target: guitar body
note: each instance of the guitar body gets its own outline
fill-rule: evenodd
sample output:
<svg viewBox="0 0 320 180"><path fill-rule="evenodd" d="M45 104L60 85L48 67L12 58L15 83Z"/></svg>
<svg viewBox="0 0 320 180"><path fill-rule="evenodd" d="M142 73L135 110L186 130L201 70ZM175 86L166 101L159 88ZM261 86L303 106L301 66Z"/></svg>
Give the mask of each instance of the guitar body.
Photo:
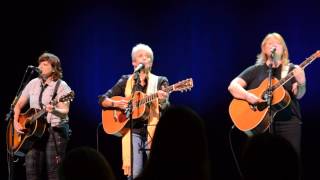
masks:
<svg viewBox="0 0 320 180"><path fill-rule="evenodd" d="M128 121L125 110L123 110L116 108L106 108L102 110L102 123L104 131L108 134L111 134L117 136L122 136L129 130L126 126ZM150 104L154 100L158 98L157 93L147 95L140 91L136 91L133 95L133 97L127 97L115 96L110 99L116 101L125 100L129 102L131 101L132 107L132 119L135 120L141 119L143 120L148 118L150 111ZM181 92L189 90L193 87L193 82L192 77L188 79L184 80L167 87L162 90L168 93L176 91L180 91ZM134 123L138 121L132 121Z"/></svg>
<svg viewBox="0 0 320 180"><path fill-rule="evenodd" d="M242 131L249 135L259 134L265 132L269 127L271 123L271 119L275 116L275 114L283 109L288 106L291 100L290 96L287 91L282 87L284 86L280 86L272 92L271 112L271 116L269 112L269 108L266 103L261 103L257 105L250 105L247 101L239 99L233 99L230 104L229 109L229 113L232 120L235 126ZM260 85L260 86L254 89L248 91L263 99L265 99L264 97L265 93L268 88L269 81L267 77ZM276 78L272 78L272 84L275 84L279 82Z"/></svg>
<svg viewBox="0 0 320 180"><path fill-rule="evenodd" d="M31 121L33 117L39 110L37 110L32 108L27 111L19 116L18 121L21 125L21 126L25 128L24 133L25 134L19 134L13 127L13 119L11 119L7 127L6 137L7 139L7 151L9 152L13 152L15 155L20 156L24 156L31 147L35 141L42 137L45 131L47 126L46 122L40 119L35 120Z"/></svg>
<svg viewBox="0 0 320 180"><path fill-rule="evenodd" d="M127 130L128 129L124 128L127 123L129 119L128 120L124 111L125 110L123 110L116 108L110 108L102 110L102 122L104 131L108 134L112 134L116 136L122 136ZM137 107L133 108L132 117L133 120L141 118L146 118L147 115L145 115L146 109L146 104L140 104L139 106L139 101L145 97L145 93L138 91L134 93L134 97L132 99L132 105ZM128 97L115 96L111 98L111 99L115 101L126 100L128 101L132 98Z"/></svg>
<svg viewBox="0 0 320 180"><path fill-rule="evenodd" d="M134 94L134 96L132 100L132 102L133 106L134 106L132 115L132 119L137 119L141 118L145 119L147 116L146 112L145 114L147 107L146 109L147 105L144 103L140 103L139 105L139 103L142 99L146 97L146 96L143 92L139 91L136 91Z"/></svg>
<svg viewBox="0 0 320 180"><path fill-rule="evenodd" d="M18 118L18 122L23 128L24 134L20 134L14 129L13 124L13 119L10 120L8 124L6 133L7 149L8 153L12 153L17 156L24 156L34 143L36 141L42 137L46 130L47 126L47 122L41 118L46 112L45 108L40 110L38 109L31 108L24 113L21 113ZM69 102L73 100L75 94L73 90L67 94L59 98L59 100L51 100L50 104L54 106L59 102Z"/></svg>

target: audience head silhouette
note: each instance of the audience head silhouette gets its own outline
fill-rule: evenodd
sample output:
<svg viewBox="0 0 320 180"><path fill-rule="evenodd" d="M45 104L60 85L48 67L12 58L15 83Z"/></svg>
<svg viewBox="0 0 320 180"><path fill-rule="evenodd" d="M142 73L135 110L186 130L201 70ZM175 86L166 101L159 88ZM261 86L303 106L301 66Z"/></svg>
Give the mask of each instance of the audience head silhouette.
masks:
<svg viewBox="0 0 320 180"><path fill-rule="evenodd" d="M115 178L111 167L102 154L98 152L94 149L89 147L80 147L72 150L68 153L59 168L59 176L60 180L66 180L83 179L106 180L115 180Z"/></svg>
<svg viewBox="0 0 320 180"><path fill-rule="evenodd" d="M163 114L160 119L155 132L151 148L150 157L140 179L195 179L200 180L205 179L209 179L209 163L207 141L203 120L194 111L189 108L180 106L170 106Z"/></svg>
<svg viewBox="0 0 320 180"><path fill-rule="evenodd" d="M243 156L243 161L244 165L243 170L245 180L271 180L296 180L300 179L300 168L298 155L292 146L287 140L280 136L267 133L254 136L250 138L245 148Z"/></svg>

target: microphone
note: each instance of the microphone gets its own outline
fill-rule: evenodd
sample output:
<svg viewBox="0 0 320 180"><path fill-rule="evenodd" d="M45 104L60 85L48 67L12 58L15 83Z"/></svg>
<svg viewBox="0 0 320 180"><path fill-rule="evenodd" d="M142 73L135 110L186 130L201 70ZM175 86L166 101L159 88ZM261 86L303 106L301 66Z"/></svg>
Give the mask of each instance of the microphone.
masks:
<svg viewBox="0 0 320 180"><path fill-rule="evenodd" d="M274 58L275 57L276 47L274 46L270 49L271 53L271 58Z"/></svg>
<svg viewBox="0 0 320 180"><path fill-rule="evenodd" d="M39 68L31 65L30 65L27 67L35 71L39 74L43 73L42 72Z"/></svg>
<svg viewBox="0 0 320 180"><path fill-rule="evenodd" d="M141 63L135 68L134 73L141 72L139 71L145 68L145 65Z"/></svg>

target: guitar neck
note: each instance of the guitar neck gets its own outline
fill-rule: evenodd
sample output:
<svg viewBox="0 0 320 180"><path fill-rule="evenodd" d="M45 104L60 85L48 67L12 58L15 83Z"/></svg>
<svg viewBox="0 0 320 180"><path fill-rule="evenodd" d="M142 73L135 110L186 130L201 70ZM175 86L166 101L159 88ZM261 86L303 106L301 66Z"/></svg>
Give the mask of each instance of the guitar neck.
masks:
<svg viewBox="0 0 320 180"><path fill-rule="evenodd" d="M45 109L41 109L40 111L33 115L32 119L31 120L31 121L35 121L36 120L45 114L46 110Z"/></svg>
<svg viewBox="0 0 320 180"><path fill-rule="evenodd" d="M65 95L59 98L59 100L51 100L50 104L55 107L59 102L69 102L73 100L74 96L74 91L69 92L67 95ZM38 112L34 114L31 120L31 121L35 121L46 113L46 108L41 109L39 112Z"/></svg>
<svg viewBox="0 0 320 180"><path fill-rule="evenodd" d="M184 80L167 87L161 90L169 94L170 93L174 91L181 91L181 92L185 91L189 89L190 90L193 86L193 82L192 78L191 78ZM149 103L158 98L158 94L157 93L153 93L155 94L147 95L143 98L138 101L137 103L133 104L133 107L139 107L141 105L145 105L143 104Z"/></svg>
<svg viewBox="0 0 320 180"><path fill-rule="evenodd" d="M33 116L31 121L35 121L36 120L42 116L46 113L46 108L41 109L40 111L33 115ZM49 103L54 106L59 102L59 101L54 100Z"/></svg>
<svg viewBox="0 0 320 180"><path fill-rule="evenodd" d="M288 81L294 77L294 75L293 71L290 71L287 76L283 78L277 83L272 86L272 90L274 90L288 82ZM311 56L304 61L299 65L302 69L304 69L310 64L318 57L314 55Z"/></svg>
<svg viewBox="0 0 320 180"><path fill-rule="evenodd" d="M145 96L145 97L140 100L137 104L137 106L143 105L151 102L157 98L158 98L158 94L157 93L153 93L153 94ZM170 85L172 86L169 86L166 88L162 90L168 93L171 93L174 89L174 85Z"/></svg>

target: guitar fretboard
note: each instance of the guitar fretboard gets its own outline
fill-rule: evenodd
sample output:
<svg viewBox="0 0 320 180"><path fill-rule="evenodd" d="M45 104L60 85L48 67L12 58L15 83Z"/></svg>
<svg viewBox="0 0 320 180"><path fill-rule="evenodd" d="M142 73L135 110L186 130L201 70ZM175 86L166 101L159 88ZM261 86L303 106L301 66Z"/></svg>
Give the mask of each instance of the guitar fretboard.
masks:
<svg viewBox="0 0 320 180"><path fill-rule="evenodd" d="M46 110L45 109L41 109L40 111L33 116L31 121L35 121L36 120L45 114Z"/></svg>
<svg viewBox="0 0 320 180"><path fill-rule="evenodd" d="M290 79L294 77L294 75L293 71L290 71L287 76L278 81L277 83L272 86L272 91L274 91L274 90L288 82ZM318 58L319 51L318 51L309 57L299 65L302 69L304 69L316 59Z"/></svg>
<svg viewBox="0 0 320 180"><path fill-rule="evenodd" d="M62 97L58 100L53 100L49 103L54 106L58 104L58 102L62 102L71 101L74 97L74 91L72 91L66 95ZM33 115L32 119L29 121L32 121L30 122L35 121L46 113L46 109L44 108L45 109L41 109L40 111Z"/></svg>
<svg viewBox="0 0 320 180"><path fill-rule="evenodd" d="M143 98L137 103L133 105L134 108L151 102L157 98L158 96L158 94L156 93L149 95ZM174 85L170 85L172 86L169 86L162 91L164 91L168 93L172 92L174 89Z"/></svg>

